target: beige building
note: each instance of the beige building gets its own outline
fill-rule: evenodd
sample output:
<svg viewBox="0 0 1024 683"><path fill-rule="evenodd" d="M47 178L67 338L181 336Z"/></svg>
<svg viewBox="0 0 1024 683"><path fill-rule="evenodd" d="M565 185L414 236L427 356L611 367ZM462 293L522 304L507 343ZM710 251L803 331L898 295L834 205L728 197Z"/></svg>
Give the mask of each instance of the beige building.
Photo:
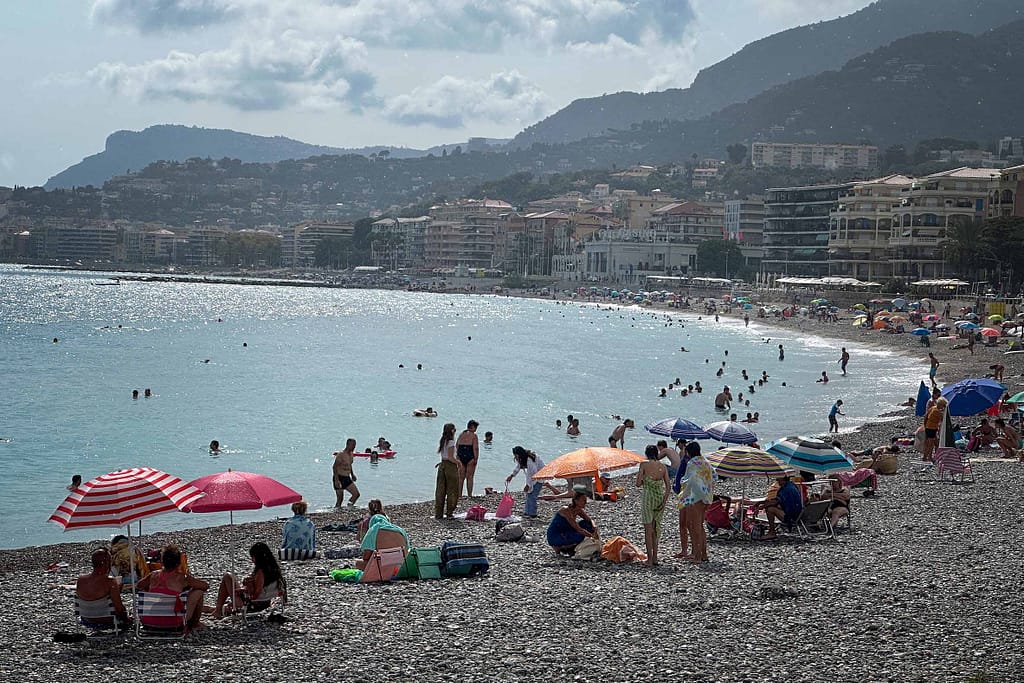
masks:
<svg viewBox="0 0 1024 683"><path fill-rule="evenodd" d="M622 197L621 201L624 209L625 218L628 228L643 229L656 210L681 201L656 190L649 195L627 195Z"/></svg>
<svg viewBox="0 0 1024 683"><path fill-rule="evenodd" d="M991 218L1004 217L1024 217L1024 164L1000 170L998 187L992 191L989 201L989 214Z"/></svg>
<svg viewBox="0 0 1024 683"><path fill-rule="evenodd" d="M892 267L889 259L894 207L898 207L905 190L914 180L902 175L890 175L885 177L854 183L851 187L840 192L837 205L829 214L828 259L830 276L849 277L869 281L892 277Z"/></svg>
<svg viewBox="0 0 1024 683"><path fill-rule="evenodd" d="M784 143L764 142L754 142L751 146L751 162L754 167L779 167L796 168L811 167L829 170L838 169L857 169L870 170L878 167L878 147L863 145Z"/></svg>
<svg viewBox="0 0 1024 683"><path fill-rule="evenodd" d="M431 207L429 214L431 219L424 232L424 265L429 268L455 268L461 266L472 268L491 268L495 266L495 252L498 228L502 215L512 213L512 206L505 201L490 199L465 199Z"/></svg>
<svg viewBox="0 0 1024 683"><path fill-rule="evenodd" d="M941 278L947 275L947 265L942 252L942 244L947 241L948 228L958 225L985 220L988 216L990 196L1000 183L1000 170L964 167L930 175L916 180L901 190L899 202L893 209L889 248L894 277L917 280L929 278Z"/></svg>

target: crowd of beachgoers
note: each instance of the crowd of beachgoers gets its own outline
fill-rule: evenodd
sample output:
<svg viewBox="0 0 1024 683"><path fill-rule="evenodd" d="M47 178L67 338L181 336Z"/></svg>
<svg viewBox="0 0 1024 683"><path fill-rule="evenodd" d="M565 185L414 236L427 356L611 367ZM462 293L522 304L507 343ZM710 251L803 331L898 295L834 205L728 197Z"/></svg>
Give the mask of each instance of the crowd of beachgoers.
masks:
<svg viewBox="0 0 1024 683"><path fill-rule="evenodd" d="M138 540L143 549L186 550L189 580L204 584L208 616L196 605L196 623L207 626L182 644L141 647L131 639L96 640L74 646L51 641L55 632L77 630L71 602L79 576L93 574L98 543L75 543L0 551L0 571L16 603L1 625L11 645L0 657L0 670L28 678L107 678L116 670L156 676L172 665L177 677L333 680L341 676L433 680L551 678L555 680L763 680L769 676L796 679L1014 681L1023 658L1017 649L1020 523L1024 514L1008 502L1024 482L1021 466L1000 446L1001 430L972 464L974 483L950 484L914 467L925 456L911 445L895 453L895 472L878 475L876 487L850 489L838 481L846 507L835 539L809 540L785 531L787 514L777 492L792 481L781 478L746 491L738 480L715 480L706 464L707 450L651 436L639 473L557 484L550 490L529 478L541 467L525 447L514 453L515 508L525 535L518 543L496 541L494 523L455 518L472 505L499 506L501 492L464 497L474 461L475 428L445 424L441 430L437 501L399 505L373 499L368 509L345 505L346 481L335 479L341 505L331 512L309 513L299 505L290 519L153 534ZM997 373L1012 394L1019 389L1024 363L1003 344L968 348L966 337L931 335L926 349L916 336L849 324L858 312L842 311L837 322L796 308L792 317L768 313L762 323L803 328L836 340L837 361L846 342L891 347L935 369L936 386ZM403 534L409 547L435 546L449 540L483 544L490 560L490 571L478 578L365 584L336 583L327 572L364 560L361 541L379 515ZM927 426L911 405L894 406L877 420L840 436L842 450L877 454ZM286 624L220 619L233 592L222 576L236 566L241 588L255 598L276 580L287 584ZM705 535L704 511L686 508L713 503L716 496L760 498L765 540L752 540L750 533ZM286 563L274 556L288 534L303 536L298 517L315 527L318 549L356 548L352 557ZM603 541L616 536L629 540L634 562L587 561L575 556L576 545L597 529ZM601 446L646 443L623 418ZM980 426L980 418L959 418L967 431ZM729 395L723 419L729 420L737 402ZM718 315L750 316L741 305ZM673 380L665 390L696 391ZM175 553L158 558L174 569ZM100 552L98 574L107 569Z"/></svg>

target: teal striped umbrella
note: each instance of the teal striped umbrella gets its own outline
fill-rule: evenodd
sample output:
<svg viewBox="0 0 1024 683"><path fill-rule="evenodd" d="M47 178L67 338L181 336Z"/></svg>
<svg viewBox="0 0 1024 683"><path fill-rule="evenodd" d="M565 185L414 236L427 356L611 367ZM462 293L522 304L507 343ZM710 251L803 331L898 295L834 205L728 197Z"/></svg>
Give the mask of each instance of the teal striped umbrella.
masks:
<svg viewBox="0 0 1024 683"><path fill-rule="evenodd" d="M759 449L745 446L734 446L720 449L707 455L706 458L719 476L730 477L778 477L793 474L794 470L772 454Z"/></svg>
<svg viewBox="0 0 1024 683"><path fill-rule="evenodd" d="M822 473L851 470L855 467L852 458L831 444L821 440L798 436L789 436L772 442L766 447L767 451L797 470L801 470Z"/></svg>

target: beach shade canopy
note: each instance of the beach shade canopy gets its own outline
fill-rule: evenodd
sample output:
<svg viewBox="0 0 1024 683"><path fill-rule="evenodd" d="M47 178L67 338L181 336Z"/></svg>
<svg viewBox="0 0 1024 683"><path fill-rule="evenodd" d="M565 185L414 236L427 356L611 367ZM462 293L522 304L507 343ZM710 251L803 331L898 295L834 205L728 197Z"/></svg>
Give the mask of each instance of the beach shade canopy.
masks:
<svg viewBox="0 0 1024 683"><path fill-rule="evenodd" d="M205 476L192 481L191 485L206 495L185 507L188 512L204 513L243 510L251 510L288 504L300 501L302 497L299 493L275 480L260 474L228 470L228 471Z"/></svg>
<svg viewBox="0 0 1024 683"><path fill-rule="evenodd" d="M940 320L940 316L936 314L930 314L923 316L922 320L929 322L938 321Z"/></svg>
<svg viewBox="0 0 1024 683"><path fill-rule="evenodd" d="M748 427L742 423L730 421L720 421L705 426L705 430L712 439L725 443L742 444L751 444L756 442L758 438L756 434Z"/></svg>
<svg viewBox="0 0 1024 683"><path fill-rule="evenodd" d="M850 470L854 468L854 464L851 458L839 449L821 440L798 436L790 436L771 442L765 450L797 470L809 471L817 473Z"/></svg>
<svg viewBox="0 0 1024 683"><path fill-rule="evenodd" d="M855 304L852 308L860 310L866 310L867 307L862 303L857 303L859 304Z"/></svg>
<svg viewBox="0 0 1024 683"><path fill-rule="evenodd" d="M662 420L650 423L645 426L645 430L652 434L669 437L675 440L682 439L706 439L710 438L707 432L699 425L683 418L668 418Z"/></svg>
<svg viewBox="0 0 1024 683"><path fill-rule="evenodd" d="M990 322L1001 322L1005 319L1004 318L1003 316L997 314L993 314L988 316L987 319Z"/></svg>
<svg viewBox="0 0 1024 683"><path fill-rule="evenodd" d="M977 329L980 327L977 324L969 321L956 321L955 326L959 329Z"/></svg>
<svg viewBox="0 0 1024 683"><path fill-rule="evenodd" d="M920 417L925 415L927 403L931 397L931 393L923 381L921 380L915 404L915 415Z"/></svg>
<svg viewBox="0 0 1024 683"><path fill-rule="evenodd" d="M996 329L988 327L980 329L980 332L983 336L988 337L1000 337L1002 334L1001 330Z"/></svg>
<svg viewBox="0 0 1024 683"><path fill-rule="evenodd" d="M899 310L904 310L907 306L907 301L901 298L897 298L892 300L892 304L894 309Z"/></svg>
<svg viewBox="0 0 1024 683"><path fill-rule="evenodd" d="M204 493L175 476L154 468L143 467L115 471L101 476L82 484L70 493L49 519L65 529L96 527L126 527L135 521L165 513L182 511L189 505L202 498Z"/></svg>
<svg viewBox="0 0 1024 683"><path fill-rule="evenodd" d="M1024 392L1019 392L1005 401L1005 403L1024 403Z"/></svg>
<svg viewBox="0 0 1024 683"><path fill-rule="evenodd" d="M762 450L746 446L730 446L718 450L706 455L706 458L719 476L728 477L778 477L793 474L794 470L775 456Z"/></svg>
<svg viewBox="0 0 1024 683"><path fill-rule="evenodd" d="M575 477L591 476L596 477L601 472L627 468L637 466L647 459L628 450L606 447L587 447L561 455L548 463L533 475L533 479L542 480L560 478L567 479Z"/></svg>
<svg viewBox="0 0 1024 683"><path fill-rule="evenodd" d="M978 414L983 412L997 403L1003 395L1006 389L1004 385L990 379L984 378L980 379L966 379L947 386L941 390L941 395L948 400L947 414L957 416L969 416Z"/></svg>
<svg viewBox="0 0 1024 683"><path fill-rule="evenodd" d="M919 336L927 336L931 334L931 331L925 328L916 328L911 331L911 334Z"/></svg>

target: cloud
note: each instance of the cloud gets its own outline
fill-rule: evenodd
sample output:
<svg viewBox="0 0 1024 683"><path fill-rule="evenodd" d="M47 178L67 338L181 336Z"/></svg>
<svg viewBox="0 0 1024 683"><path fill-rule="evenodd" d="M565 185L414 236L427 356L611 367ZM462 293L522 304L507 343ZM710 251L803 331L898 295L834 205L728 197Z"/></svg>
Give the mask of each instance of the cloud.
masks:
<svg viewBox="0 0 1024 683"><path fill-rule="evenodd" d="M476 80L445 76L432 84L416 88L409 93L386 101L383 114L391 121L403 125L431 125L443 128L461 128L470 120L497 123L519 122L522 126L535 121L548 111L549 102L543 91L516 70L492 74L488 79Z"/></svg>
<svg viewBox="0 0 1024 683"><path fill-rule="evenodd" d="M243 16L255 6L244 0L95 0L90 11L93 23L131 26L143 33L149 33L180 29L189 29L224 23Z"/></svg>
<svg viewBox="0 0 1024 683"><path fill-rule="evenodd" d="M89 79L115 93L129 96L139 100L176 100L186 102L206 101L225 104L243 110L276 110L289 108L326 109L343 104L355 109L371 102L375 79L366 67L366 53L364 44L348 38L334 38L326 41L308 40L291 30L276 38L261 39L257 36L237 41L226 49L199 53L172 51L166 57L134 65L119 63L101 63L86 73Z"/></svg>
<svg viewBox="0 0 1024 683"><path fill-rule="evenodd" d="M675 43L694 19L693 0L207 0L93 0L92 17L98 23L133 26L140 32L181 30L238 20L241 25L264 28L271 26L349 36L369 44L399 49L431 49L451 51L496 52L512 46L527 44L553 50L573 45L603 45L617 39L634 46L649 38Z"/></svg>

